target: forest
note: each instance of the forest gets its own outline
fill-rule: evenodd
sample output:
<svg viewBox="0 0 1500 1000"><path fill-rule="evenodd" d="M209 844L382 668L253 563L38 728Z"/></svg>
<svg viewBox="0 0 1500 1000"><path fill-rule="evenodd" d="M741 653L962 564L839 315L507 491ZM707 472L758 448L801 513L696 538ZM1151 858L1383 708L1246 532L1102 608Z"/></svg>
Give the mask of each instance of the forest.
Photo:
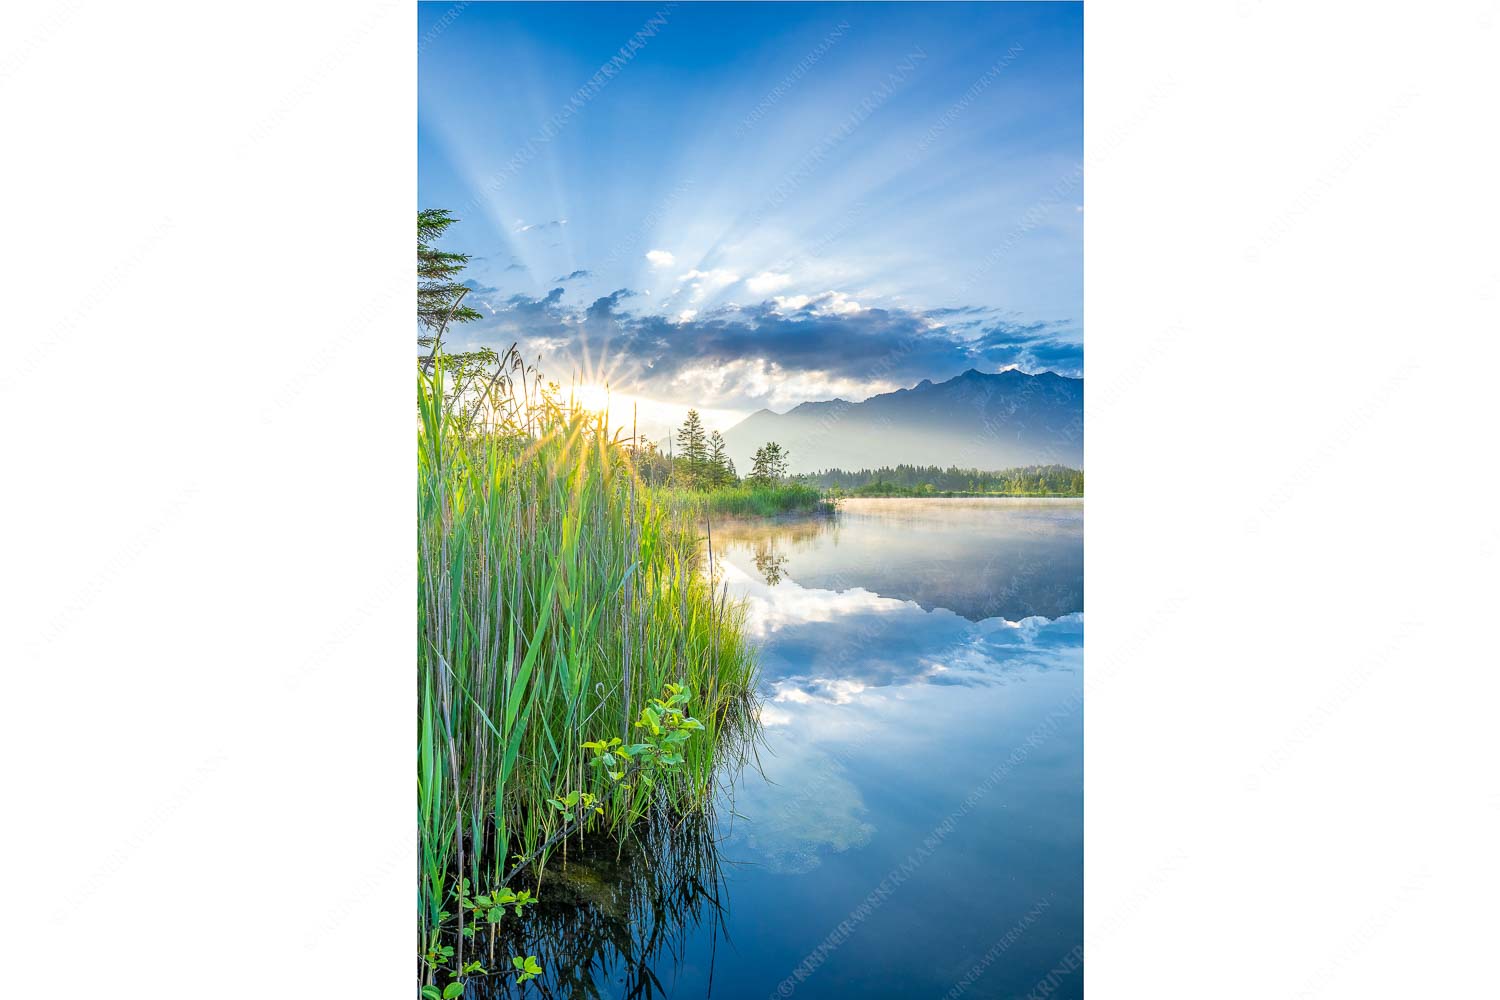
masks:
<svg viewBox="0 0 1500 1000"><path fill-rule="evenodd" d="M834 468L796 477L797 481L824 490L836 490L857 496L917 496L947 494L992 494L1038 496L1082 496L1084 492L1084 472L1059 465L1031 466L995 471L984 471L970 468L903 465L853 471Z"/></svg>

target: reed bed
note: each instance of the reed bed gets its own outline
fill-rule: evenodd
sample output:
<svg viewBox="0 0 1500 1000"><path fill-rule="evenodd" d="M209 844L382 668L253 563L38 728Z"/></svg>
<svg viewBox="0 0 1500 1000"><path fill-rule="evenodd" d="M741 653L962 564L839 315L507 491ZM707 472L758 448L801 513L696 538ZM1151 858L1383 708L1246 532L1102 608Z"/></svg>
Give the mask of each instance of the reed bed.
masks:
<svg viewBox="0 0 1500 1000"><path fill-rule="evenodd" d="M836 505L816 488L798 483L781 483L759 484L749 482L710 490L696 490L672 488L661 489L658 494L664 501L684 510L700 521L706 517L762 517L785 514L831 513Z"/></svg>
<svg viewBox="0 0 1500 1000"><path fill-rule="evenodd" d="M458 976L495 933L464 898L494 894L511 881L536 887L550 858L589 837L624 837L648 814L684 815L701 811L712 794L716 752L752 727L753 658L743 635L741 611L699 568L700 542L690 514L641 488L624 446L607 435L607 419L561 403L511 353L493 377L466 385L435 356L418 374L418 714L419 930L425 982L440 970ZM623 757L613 779L583 744L617 737L627 746L642 739L642 712L675 685L683 685L679 715L701 723L652 768Z"/></svg>

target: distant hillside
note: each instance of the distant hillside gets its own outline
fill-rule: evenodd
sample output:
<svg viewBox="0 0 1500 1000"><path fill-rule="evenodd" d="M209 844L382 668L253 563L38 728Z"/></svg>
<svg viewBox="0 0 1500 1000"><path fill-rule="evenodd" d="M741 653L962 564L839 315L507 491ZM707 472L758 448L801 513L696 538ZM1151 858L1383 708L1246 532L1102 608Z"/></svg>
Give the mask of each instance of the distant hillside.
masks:
<svg viewBox="0 0 1500 1000"><path fill-rule="evenodd" d="M1083 466L1083 380L1048 372L1032 375L1015 370L989 374L971 370L939 384L926 380L911 388L874 396L856 404L843 399L804 403L783 414L761 409L723 434L736 468L748 471L755 449L773 439L790 452L790 472L803 473L832 468L859 469L906 464L996 470L1035 465Z"/></svg>

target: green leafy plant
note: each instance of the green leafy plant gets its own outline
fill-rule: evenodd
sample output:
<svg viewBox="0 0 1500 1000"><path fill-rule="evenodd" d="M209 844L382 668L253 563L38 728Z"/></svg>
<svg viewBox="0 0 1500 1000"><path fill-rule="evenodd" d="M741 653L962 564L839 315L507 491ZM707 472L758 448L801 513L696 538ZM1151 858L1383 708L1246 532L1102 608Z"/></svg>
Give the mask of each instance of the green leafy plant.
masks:
<svg viewBox="0 0 1500 1000"><path fill-rule="evenodd" d="M681 749L693 732L705 729L700 721L686 714L686 707L692 693L684 684L670 683L665 686L664 698L653 698L643 708L634 728L646 730L649 742L631 747L637 760L649 761L659 767L681 765L686 761Z"/></svg>
<svg viewBox="0 0 1500 1000"><path fill-rule="evenodd" d="M443 943L440 939L441 931L441 924L431 930L427 938L427 944L424 956L426 963L434 969L441 967L451 960L454 954L454 947ZM440 915L445 918L449 915L443 911Z"/></svg>
<svg viewBox="0 0 1500 1000"><path fill-rule="evenodd" d="M543 970L534 954L523 957L512 957L511 961L514 968L517 972L516 983L522 983L541 974Z"/></svg>
<svg viewBox="0 0 1500 1000"><path fill-rule="evenodd" d="M475 927L480 924L499 924L508 905L514 914L517 918L522 914L524 906L536 903L536 898L529 891L523 890L518 892L504 887L474 896L469 895L469 880L465 877L456 883L455 890L460 906L469 913L471 919L464 929L465 936L472 938Z"/></svg>
<svg viewBox="0 0 1500 1000"><path fill-rule="evenodd" d="M562 797L554 797L547 800L548 804L560 813L565 822L572 823L579 814L587 818L596 815L604 815L605 808L593 794L575 790Z"/></svg>
<svg viewBox="0 0 1500 1000"><path fill-rule="evenodd" d="M587 741L580 745L583 749L591 751L592 755L589 763L595 770L603 773L610 781L619 783L625 775L624 767L629 763L630 750L623 747L623 740L617 736L605 741Z"/></svg>

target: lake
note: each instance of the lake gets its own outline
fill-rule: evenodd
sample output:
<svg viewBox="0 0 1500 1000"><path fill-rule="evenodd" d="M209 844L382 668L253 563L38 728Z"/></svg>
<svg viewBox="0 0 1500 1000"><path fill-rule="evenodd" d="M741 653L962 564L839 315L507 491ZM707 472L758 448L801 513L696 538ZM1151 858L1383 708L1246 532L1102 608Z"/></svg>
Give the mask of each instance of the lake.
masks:
<svg viewBox="0 0 1500 1000"><path fill-rule="evenodd" d="M751 762L719 794L711 818L658 830L659 848L551 865L531 947L564 976L551 978L553 995L755 998L1082 996L1083 878L1083 501L996 499L848 500L836 517L713 525L714 570L746 605L748 632L760 646L761 735Z"/></svg>

